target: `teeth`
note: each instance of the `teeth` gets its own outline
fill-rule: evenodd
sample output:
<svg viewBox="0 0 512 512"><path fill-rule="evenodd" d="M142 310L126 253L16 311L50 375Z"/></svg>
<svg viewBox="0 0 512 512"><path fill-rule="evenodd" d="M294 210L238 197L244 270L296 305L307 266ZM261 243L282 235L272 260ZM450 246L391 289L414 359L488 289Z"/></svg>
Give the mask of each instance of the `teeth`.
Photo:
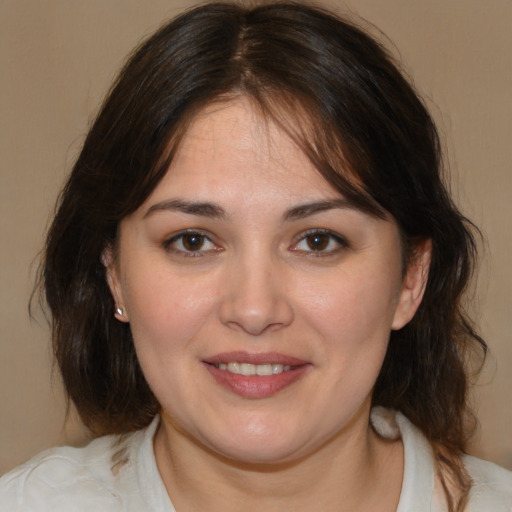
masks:
<svg viewBox="0 0 512 512"><path fill-rule="evenodd" d="M235 362L231 362L227 364L227 370L232 373L238 374L242 373L240 371L240 364Z"/></svg>
<svg viewBox="0 0 512 512"><path fill-rule="evenodd" d="M265 376L272 375L273 373L273 365L271 364L263 364L265 365L260 365L256 366L256 374L260 376Z"/></svg>
<svg viewBox="0 0 512 512"><path fill-rule="evenodd" d="M272 364L272 374L278 374L283 372L284 371L288 371L292 368L291 367L290 365Z"/></svg>
<svg viewBox="0 0 512 512"><path fill-rule="evenodd" d="M228 363L221 363L215 366L221 370L226 370L232 373L247 376L252 376L256 375L261 376L267 376L279 374L290 370L292 366L273 363L274 364L263 364L257 365L246 363L230 362Z"/></svg>

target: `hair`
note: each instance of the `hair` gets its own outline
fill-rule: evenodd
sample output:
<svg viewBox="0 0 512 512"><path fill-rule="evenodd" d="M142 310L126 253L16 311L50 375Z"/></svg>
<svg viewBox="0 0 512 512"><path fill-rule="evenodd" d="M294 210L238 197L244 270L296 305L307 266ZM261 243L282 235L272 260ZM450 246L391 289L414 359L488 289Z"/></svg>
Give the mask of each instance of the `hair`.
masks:
<svg viewBox="0 0 512 512"><path fill-rule="evenodd" d="M392 332L385 360L374 389L373 404L399 410L418 426L432 443L439 463L450 468L463 492L459 508L467 495L468 480L459 461L468 440L468 405L469 357L476 347L487 350L465 313L461 301L473 270L477 250L471 226L454 205L443 183L439 135L425 106L385 49L360 28L318 7L286 2L247 7L231 3L211 3L189 10L161 28L135 51L120 73L89 132L59 200L57 211L48 235L42 273L45 298L51 311L54 351L67 392L84 422L95 434L124 433L147 426L160 407L147 384L137 360L129 326L114 319L114 302L108 288L101 256L107 247L115 247L119 222L143 203L168 170L181 140L194 116L211 103L241 97L248 98L264 117L269 118L289 134L330 184L370 214L382 218L389 214L396 220L402 237L405 266L413 260L418 242L432 240L431 266L423 300L413 320L401 330Z"/></svg>

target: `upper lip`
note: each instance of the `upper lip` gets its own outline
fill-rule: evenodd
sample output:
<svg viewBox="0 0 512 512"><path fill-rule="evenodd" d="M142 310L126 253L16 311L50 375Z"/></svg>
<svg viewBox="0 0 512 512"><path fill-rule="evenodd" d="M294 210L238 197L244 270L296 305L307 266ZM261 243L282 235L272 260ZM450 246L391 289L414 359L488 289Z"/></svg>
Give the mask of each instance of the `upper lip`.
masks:
<svg viewBox="0 0 512 512"><path fill-rule="evenodd" d="M217 364L233 362L253 364L255 365L270 364L279 364L293 366L300 366L308 363L306 361L299 358L275 352L254 353L243 351L233 351L229 352L223 352L204 359L204 363Z"/></svg>

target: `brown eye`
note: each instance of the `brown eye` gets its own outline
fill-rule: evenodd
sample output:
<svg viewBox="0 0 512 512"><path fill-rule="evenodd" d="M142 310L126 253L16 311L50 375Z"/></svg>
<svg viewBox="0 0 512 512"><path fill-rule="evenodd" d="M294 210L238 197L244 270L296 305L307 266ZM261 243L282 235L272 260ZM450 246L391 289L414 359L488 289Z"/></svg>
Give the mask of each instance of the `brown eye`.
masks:
<svg viewBox="0 0 512 512"><path fill-rule="evenodd" d="M191 231L180 233L173 237L169 240L164 242L163 247L168 251L185 256L188 255L201 256L207 253L220 250L210 239L208 236L199 232Z"/></svg>
<svg viewBox="0 0 512 512"><path fill-rule="evenodd" d="M182 235L182 243L185 250L190 251L196 251L200 250L203 246L205 242L205 236L198 233L191 233Z"/></svg>
<svg viewBox="0 0 512 512"><path fill-rule="evenodd" d="M306 254L312 254L326 256L337 254L350 246L347 241L341 234L325 230L312 230L305 233L299 241L291 247L291 251L297 251Z"/></svg>
<svg viewBox="0 0 512 512"><path fill-rule="evenodd" d="M313 233L315 234L308 235L305 240L309 249L313 251L321 251L325 250L328 246L331 238L329 235L322 233Z"/></svg>

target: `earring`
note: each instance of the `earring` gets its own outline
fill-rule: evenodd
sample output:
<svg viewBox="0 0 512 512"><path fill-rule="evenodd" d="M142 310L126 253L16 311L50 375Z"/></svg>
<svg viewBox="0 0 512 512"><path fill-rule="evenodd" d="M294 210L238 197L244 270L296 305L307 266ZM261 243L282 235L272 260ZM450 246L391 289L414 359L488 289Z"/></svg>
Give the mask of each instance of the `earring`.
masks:
<svg viewBox="0 0 512 512"><path fill-rule="evenodd" d="M119 316L123 316L124 313L122 308L118 307L116 307L116 312Z"/></svg>

